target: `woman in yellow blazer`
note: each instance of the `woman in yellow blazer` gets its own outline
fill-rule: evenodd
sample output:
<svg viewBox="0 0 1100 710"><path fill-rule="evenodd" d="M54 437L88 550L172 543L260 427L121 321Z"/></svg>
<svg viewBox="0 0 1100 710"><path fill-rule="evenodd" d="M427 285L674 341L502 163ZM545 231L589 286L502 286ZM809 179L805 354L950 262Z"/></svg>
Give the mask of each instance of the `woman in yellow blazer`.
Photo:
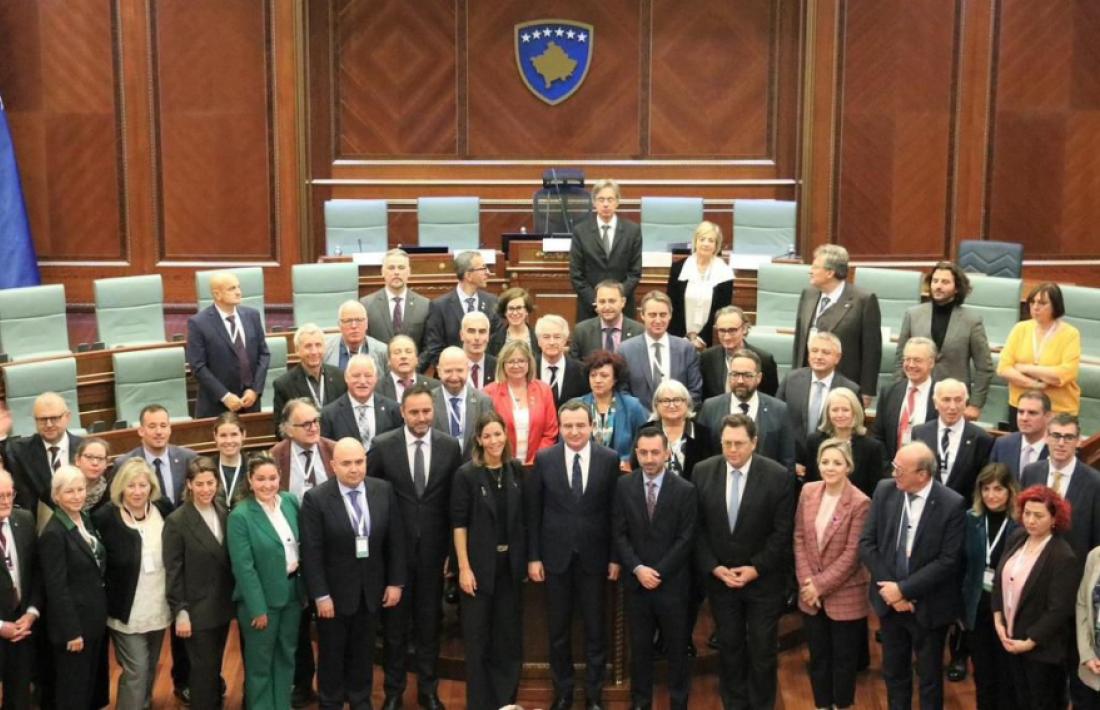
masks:
<svg viewBox="0 0 1100 710"><path fill-rule="evenodd" d="M1012 408L1008 421L1014 429L1016 418L1015 408L1021 395L1026 391L1036 389L1045 392L1050 399L1054 413L1065 412L1078 415L1080 407L1080 388L1077 381L1081 354L1081 339L1079 330L1062 320L1065 310L1063 295L1058 284L1047 282L1035 287L1027 298L1031 319L1015 324L1001 352L997 371L1009 384L1009 403Z"/></svg>
<svg viewBox="0 0 1100 710"><path fill-rule="evenodd" d="M249 708L289 708L299 622L303 599L299 582L298 503L293 495L279 491L279 472L274 459L266 454L257 454L249 460L247 481L250 494L234 507L228 518L228 545L236 586L234 593L239 624L244 641L245 691Z"/></svg>

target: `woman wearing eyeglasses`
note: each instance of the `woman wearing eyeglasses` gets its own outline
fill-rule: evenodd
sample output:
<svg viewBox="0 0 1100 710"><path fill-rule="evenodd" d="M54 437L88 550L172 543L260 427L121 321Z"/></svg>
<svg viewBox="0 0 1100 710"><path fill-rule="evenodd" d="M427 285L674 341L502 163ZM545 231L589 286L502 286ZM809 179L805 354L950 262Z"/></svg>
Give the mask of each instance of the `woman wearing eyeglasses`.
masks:
<svg viewBox="0 0 1100 710"><path fill-rule="evenodd" d="M90 437L82 440L77 448L74 463L77 468L84 474L86 485L86 497L84 505L84 512L90 515L109 502L107 477L105 476L109 455L109 448L107 442L97 437Z"/></svg>
<svg viewBox="0 0 1100 710"><path fill-rule="evenodd" d="M529 325L529 317L535 312L535 305L529 293L524 288L512 287L500 294L497 306L497 312L506 327L495 331L491 336L487 348L489 354L496 357L507 342L519 340L527 342L533 354L537 354L539 350L534 328Z"/></svg>
<svg viewBox="0 0 1100 710"><path fill-rule="evenodd" d="M689 392L683 384L675 380L666 380L658 385L653 398L653 414L651 418L656 424L656 428L666 435L671 453L668 470L690 481L693 469L697 463L718 453L713 448L710 430L696 421L693 401ZM631 467L638 468L638 462L632 454Z"/></svg>

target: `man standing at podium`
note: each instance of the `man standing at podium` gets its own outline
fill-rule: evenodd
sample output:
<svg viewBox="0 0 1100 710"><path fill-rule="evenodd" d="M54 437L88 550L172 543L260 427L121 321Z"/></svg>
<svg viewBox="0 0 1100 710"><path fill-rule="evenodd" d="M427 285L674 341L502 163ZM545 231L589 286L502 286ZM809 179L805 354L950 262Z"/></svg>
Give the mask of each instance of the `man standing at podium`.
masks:
<svg viewBox="0 0 1100 710"><path fill-rule="evenodd" d="M634 314L634 291L640 281L642 268L642 241L640 228L638 224L617 216L616 212L621 198L619 187L612 179L602 179L593 184L592 199L597 214L575 225L570 254L570 278L577 295L577 322L595 316L596 285L605 280L622 282L625 292L627 314Z"/></svg>

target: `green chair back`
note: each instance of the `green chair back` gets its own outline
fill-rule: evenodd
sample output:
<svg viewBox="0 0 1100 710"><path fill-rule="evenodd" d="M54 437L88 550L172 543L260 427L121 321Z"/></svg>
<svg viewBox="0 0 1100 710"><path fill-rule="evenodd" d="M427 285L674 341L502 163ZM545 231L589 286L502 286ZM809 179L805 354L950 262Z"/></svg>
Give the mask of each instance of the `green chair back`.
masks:
<svg viewBox="0 0 1100 710"><path fill-rule="evenodd" d="M918 271L887 269L868 267L860 267L855 270L854 285L877 295L881 316L881 325L890 328L891 335L896 335L900 331L905 311L921 302L921 286L924 275Z"/></svg>
<svg viewBox="0 0 1100 710"><path fill-rule="evenodd" d="M478 197L420 197L417 204L418 224L418 245L423 246L445 246L455 253L467 250L477 250L480 246L480 201Z"/></svg>
<svg viewBox="0 0 1100 710"><path fill-rule="evenodd" d="M797 202L766 199L735 199L733 205L733 228L732 251L737 254L779 256L794 250L796 242Z"/></svg>
<svg viewBox="0 0 1100 710"><path fill-rule="evenodd" d="M386 200L335 199L324 202L324 211L326 234L326 254L333 255L386 251L388 247L388 206Z"/></svg>
<svg viewBox="0 0 1100 710"><path fill-rule="evenodd" d="M1086 438L1100 432L1100 365L1082 363L1079 369L1078 382L1081 388L1081 404L1079 417L1081 432Z"/></svg>
<svg viewBox="0 0 1100 710"><path fill-rule="evenodd" d="M66 357L48 360L8 365L3 368L6 402L12 417L12 435L26 436L33 435L36 431L33 415L34 400L43 392L52 391L58 393L65 401L71 414L69 430L75 433L84 433L81 427L77 389L77 371L75 357Z"/></svg>
<svg viewBox="0 0 1100 710"><path fill-rule="evenodd" d="M299 326L312 322L323 328L333 328L337 326L339 306L347 300L357 300L359 296L359 277L358 266L353 263L326 263L324 264L300 264L292 266L292 295L295 326Z"/></svg>
<svg viewBox="0 0 1100 710"><path fill-rule="evenodd" d="M59 284L0 290L0 352L6 353L12 360L36 357L70 354L67 325L64 285Z"/></svg>
<svg viewBox="0 0 1100 710"><path fill-rule="evenodd" d="M1019 320L1021 279L1017 278L997 277L974 274L968 274L972 289L965 301L965 306L981 315L987 337L991 345L1003 345L1012 329Z"/></svg>
<svg viewBox="0 0 1100 710"><path fill-rule="evenodd" d="M124 420L132 427L138 425L140 412L148 404L159 404L164 406L173 422L190 421L187 394L186 369L184 348L180 346L149 349L115 353L112 357L115 383L114 387L116 411L116 420Z"/></svg>
<svg viewBox="0 0 1100 710"><path fill-rule="evenodd" d="M1066 312L1064 319L1080 331L1081 337L1082 355L1089 357L1100 359L1100 289L1076 286L1061 286L1064 299Z"/></svg>
<svg viewBox="0 0 1100 710"><path fill-rule="evenodd" d="M798 304L801 293L809 284L809 276L810 266L802 264L786 264L762 263L758 269L756 325L784 328L795 328Z"/></svg>
<svg viewBox="0 0 1100 710"><path fill-rule="evenodd" d="M165 327L163 307L163 283L159 274L99 279L94 282L98 338L110 348L165 342Z"/></svg>
<svg viewBox="0 0 1100 710"><path fill-rule="evenodd" d="M270 359L263 393L261 397L261 412L272 412L274 392L273 384L276 379L287 371L288 349L286 336L273 336L266 339L270 355ZM275 423L278 425L278 418Z"/></svg>
<svg viewBox="0 0 1100 710"><path fill-rule="evenodd" d="M694 231L703 220L704 210L704 202L702 197L641 197L641 228L644 251L670 251L672 244L691 244Z"/></svg>
<svg viewBox="0 0 1100 710"><path fill-rule="evenodd" d="M241 304L259 311L262 325L266 327L264 291L265 287L263 269L259 267L242 267L201 271L195 272L195 280L198 308L201 310L211 305L213 301L210 286L211 275L218 272L227 272L237 276L240 283L242 294Z"/></svg>

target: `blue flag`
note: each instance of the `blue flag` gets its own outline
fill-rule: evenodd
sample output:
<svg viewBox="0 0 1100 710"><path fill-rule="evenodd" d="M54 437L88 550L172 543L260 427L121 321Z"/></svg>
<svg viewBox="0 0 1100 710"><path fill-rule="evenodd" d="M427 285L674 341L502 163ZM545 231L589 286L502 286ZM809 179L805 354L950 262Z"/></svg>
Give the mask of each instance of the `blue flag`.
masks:
<svg viewBox="0 0 1100 710"><path fill-rule="evenodd" d="M5 111L0 103L0 288L6 288L39 285L40 279L37 261L24 202L14 148Z"/></svg>

